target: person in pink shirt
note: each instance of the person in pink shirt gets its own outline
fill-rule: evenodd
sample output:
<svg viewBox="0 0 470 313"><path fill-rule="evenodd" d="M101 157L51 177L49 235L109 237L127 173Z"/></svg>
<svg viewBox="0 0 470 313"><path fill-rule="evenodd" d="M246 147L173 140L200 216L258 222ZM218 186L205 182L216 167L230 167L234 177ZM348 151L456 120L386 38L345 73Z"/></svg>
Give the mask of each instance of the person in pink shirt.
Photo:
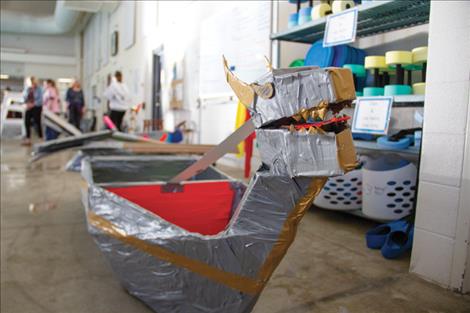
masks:
<svg viewBox="0 0 470 313"><path fill-rule="evenodd" d="M46 87L43 94L43 105L44 109L48 110L58 115L60 114L61 110L59 93L56 87L55 82L51 79L46 80ZM55 139L59 136L59 132L48 126L46 126L45 132L46 140L51 140Z"/></svg>

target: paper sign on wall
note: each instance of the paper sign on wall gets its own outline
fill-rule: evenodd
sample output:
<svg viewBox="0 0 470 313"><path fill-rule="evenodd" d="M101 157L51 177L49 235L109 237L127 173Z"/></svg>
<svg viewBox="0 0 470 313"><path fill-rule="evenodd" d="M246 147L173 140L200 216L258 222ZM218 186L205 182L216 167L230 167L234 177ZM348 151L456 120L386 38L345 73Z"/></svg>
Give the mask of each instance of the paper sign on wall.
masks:
<svg viewBox="0 0 470 313"><path fill-rule="evenodd" d="M386 135L389 127L391 109L393 101L393 97L361 97L356 100L356 102L352 127L352 132L357 133L379 134Z"/></svg>
<svg viewBox="0 0 470 313"><path fill-rule="evenodd" d="M323 41L323 47L327 47L334 46L351 42L355 41L357 25L358 9L354 7L353 9L349 9L339 13L327 16L325 31Z"/></svg>

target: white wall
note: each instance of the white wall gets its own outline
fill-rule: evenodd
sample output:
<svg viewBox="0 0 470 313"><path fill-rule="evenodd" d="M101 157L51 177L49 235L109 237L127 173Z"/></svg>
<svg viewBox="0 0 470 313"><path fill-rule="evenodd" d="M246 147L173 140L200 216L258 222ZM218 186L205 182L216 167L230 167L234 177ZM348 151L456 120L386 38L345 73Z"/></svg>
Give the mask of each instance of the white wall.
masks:
<svg viewBox="0 0 470 313"><path fill-rule="evenodd" d="M74 77L78 75L78 61L76 57L76 39L74 35L54 36L17 34L1 33L0 39L1 45L1 68L2 74L7 74L11 76L20 77L33 75L42 79L52 78L55 79L65 77Z"/></svg>
<svg viewBox="0 0 470 313"><path fill-rule="evenodd" d="M83 63L84 75L83 80L88 100L91 101L91 94L92 86L96 86L97 94L101 96L105 86L106 76L116 70L121 70L128 85L134 84L136 69L141 87L139 94L133 93L133 102L137 103L143 101L147 103L147 109L142 115L150 119L151 109L151 84L152 54L154 49L163 47L163 62L164 68L162 80L162 101L164 117L164 127L168 130L173 130L174 125L185 119L199 132L199 112L198 108L199 88L199 38L204 20L230 6L236 6L237 2L193 1L137 1L136 6L136 21L135 44L127 50L120 47L118 56L111 57L108 64L102 64L96 56L107 38L109 43L111 31L116 29L122 34L122 28L128 18L127 13L122 4L117 10L110 15L107 31L99 20L103 18L103 13L95 14L90 20L84 32L84 58ZM224 104L223 113L217 117L213 114L212 129L205 131L214 133L218 136L210 136L213 141L203 143L216 143L234 131L236 102ZM184 109L175 111L169 109L170 90L173 68L175 64L184 80L183 93ZM109 34L105 37L95 36L96 32ZM219 66L222 72L222 63L213 66ZM197 133L193 137L197 143ZM97 68L93 68L97 59ZM270 40L266 38L268 45Z"/></svg>
<svg viewBox="0 0 470 313"><path fill-rule="evenodd" d="M466 275L470 275L468 248L470 227L469 171L470 117L469 106L470 40L470 3L466 1L454 1L450 2L432 1L431 6L429 30L429 46L427 84L426 89L421 161L419 177L418 205L415 226L415 233L410 270L424 278L463 292L463 281Z"/></svg>
<svg viewBox="0 0 470 313"><path fill-rule="evenodd" d="M152 51L155 47L155 39L150 36L151 32L145 32L143 28L150 27L152 20L155 26L156 12L155 2L147 1L145 2L136 2L134 32L134 44L127 48L124 45L123 37L126 21L131 18L128 14L128 6L121 4L113 13L100 13L94 14L87 24L83 36L83 72L82 83L84 88L86 100L88 104L95 107L99 117L106 111L106 102L103 96L104 91L107 85L107 76L118 70L122 72L124 81L127 85L131 94L131 104L137 104L145 101L149 106L151 97L150 79ZM119 34L119 47L117 56L111 56L111 34L117 30ZM96 96L101 99L101 103L93 99L93 89ZM141 121L144 116L140 116Z"/></svg>
<svg viewBox="0 0 470 313"><path fill-rule="evenodd" d="M94 15L85 29L84 60L84 84L86 92L90 95L93 84L97 86L97 94L101 97L105 88L107 75L119 70L123 72L124 80L129 86L134 85L136 78L140 80L138 93L135 88L131 88L133 103L146 102L145 118L150 118L151 112L152 55L154 50L163 46L163 56L164 70L162 81L162 98L166 129L172 129L174 123L178 122L179 115L184 115L183 111L172 115L169 111L170 87L173 65L185 59L183 71L185 79L184 94L185 107L189 110L195 105L197 99L198 65L199 60L194 52L198 47L199 24L202 19L212 13L216 4L185 2L162 2L138 1L136 5L135 44L126 50L121 45L117 56L111 57L107 64L98 63L98 69L88 68L89 59L95 59L96 47L110 42L111 34L114 30L118 30L121 37L125 21L128 17L125 8L122 4L109 16L108 29L104 30L96 29L99 19L103 17L104 13ZM104 32L108 34L103 38L95 37L94 32ZM102 107L106 103L103 98ZM88 36L93 39L87 41ZM102 45L98 50L103 49Z"/></svg>

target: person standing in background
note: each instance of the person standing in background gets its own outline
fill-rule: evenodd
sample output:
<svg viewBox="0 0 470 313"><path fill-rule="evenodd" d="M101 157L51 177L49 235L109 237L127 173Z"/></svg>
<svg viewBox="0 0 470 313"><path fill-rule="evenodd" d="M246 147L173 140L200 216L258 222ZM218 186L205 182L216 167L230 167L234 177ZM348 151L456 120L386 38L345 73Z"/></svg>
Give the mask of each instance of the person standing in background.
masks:
<svg viewBox="0 0 470 313"><path fill-rule="evenodd" d="M46 85L43 96L43 103L44 109L48 110L57 115L59 115L61 111L59 93L57 89L54 81L50 79L46 80ZM46 125L45 132L46 141L55 139L59 136L59 132Z"/></svg>
<svg viewBox="0 0 470 313"><path fill-rule="evenodd" d="M127 86L123 83L123 79L121 71L115 71L115 76L111 83L105 91L104 96L109 100L110 112L110 117L111 121L115 124L119 131L122 131L122 124L123 118L126 112L129 107L129 92Z"/></svg>
<svg viewBox="0 0 470 313"><path fill-rule="evenodd" d="M33 120L35 125L38 136L42 139L42 127L41 122L42 104L43 90L34 76L30 77L31 86L26 88L23 95L26 106L25 119L26 137L22 144L25 145L31 145L31 121Z"/></svg>
<svg viewBox="0 0 470 313"><path fill-rule="evenodd" d="M69 122L73 125L78 129L80 129L80 125L81 119L83 115L85 107L84 95L79 82L76 79L66 93L66 99L68 110L68 116Z"/></svg>
<svg viewBox="0 0 470 313"><path fill-rule="evenodd" d="M105 88L109 88L109 86L110 86L113 79L113 76L110 74L108 74L107 77L107 87ZM110 113L110 102L107 98L106 103L106 111L109 115Z"/></svg>

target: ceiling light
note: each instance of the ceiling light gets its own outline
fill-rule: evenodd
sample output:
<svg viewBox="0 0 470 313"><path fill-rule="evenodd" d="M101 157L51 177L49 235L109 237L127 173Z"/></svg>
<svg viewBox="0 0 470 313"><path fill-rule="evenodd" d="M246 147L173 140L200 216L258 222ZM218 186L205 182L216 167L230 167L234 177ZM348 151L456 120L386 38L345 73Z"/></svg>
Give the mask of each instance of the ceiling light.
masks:
<svg viewBox="0 0 470 313"><path fill-rule="evenodd" d="M60 78L56 81L58 81L58 83L70 83L74 82L74 79L72 78Z"/></svg>
<svg viewBox="0 0 470 313"><path fill-rule="evenodd" d="M9 79L10 76L6 74L0 74L0 79L4 80Z"/></svg>

